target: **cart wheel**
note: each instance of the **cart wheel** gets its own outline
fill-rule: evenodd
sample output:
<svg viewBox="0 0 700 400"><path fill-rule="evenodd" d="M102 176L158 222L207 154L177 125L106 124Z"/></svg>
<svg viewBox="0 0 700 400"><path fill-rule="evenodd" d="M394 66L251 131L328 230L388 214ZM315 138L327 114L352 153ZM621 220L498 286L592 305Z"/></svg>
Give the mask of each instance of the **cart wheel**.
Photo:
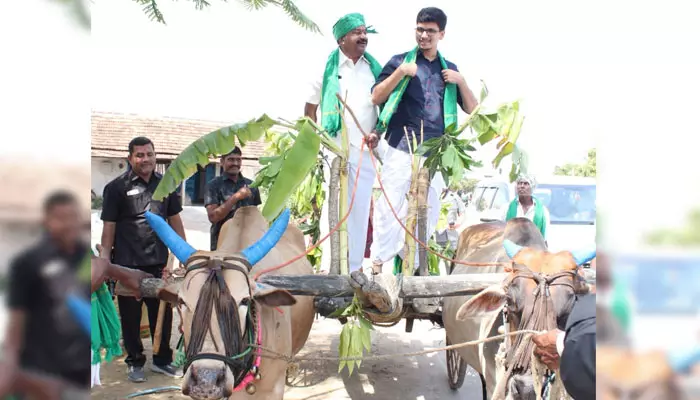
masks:
<svg viewBox="0 0 700 400"><path fill-rule="evenodd" d="M456 350L446 350L446 359L449 385L452 390L458 390L463 385L465 378L467 365ZM446 342L447 346L451 345L449 338L446 337Z"/></svg>

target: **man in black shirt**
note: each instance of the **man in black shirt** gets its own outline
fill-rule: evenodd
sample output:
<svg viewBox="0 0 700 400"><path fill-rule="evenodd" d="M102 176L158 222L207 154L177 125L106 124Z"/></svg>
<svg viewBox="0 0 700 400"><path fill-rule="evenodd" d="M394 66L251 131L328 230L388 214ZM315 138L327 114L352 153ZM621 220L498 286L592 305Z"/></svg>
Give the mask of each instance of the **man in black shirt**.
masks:
<svg viewBox="0 0 700 400"><path fill-rule="evenodd" d="M145 211L150 211L166 219L175 231L184 239L186 234L179 214L182 210L181 199L177 190L161 202L152 201L152 195L163 176L154 172L156 161L154 146L150 139L143 137L137 137L130 142L128 148L130 169L106 185L103 195L103 206L101 218L104 222L101 240L101 257L121 266L140 270L151 274L160 279L168 260L169 250L152 229L145 218ZM143 301L147 306L151 337L154 338L160 300L154 298L138 300L134 297L118 296L118 306L121 319L124 344L128 355L125 361L128 366L128 380L135 382L145 382L144 366L147 358L143 355L143 346L140 336L140 324ZM152 371L174 377L182 376L181 372L172 367L172 351L170 344L172 321L172 308L167 304L163 322L162 342L159 349L154 349Z"/></svg>
<svg viewBox="0 0 700 400"><path fill-rule="evenodd" d="M44 233L38 242L12 260L9 273L9 292L7 301L9 318L0 364L0 399L14 390L36 390L61 391L62 385L58 382L63 381L74 387L89 390L91 371L89 359L91 355L90 338L83 331L66 304L68 294L74 294L88 301L90 297L90 289L87 284L80 283L77 277L77 271L88 250L88 245L81 240L80 205L71 193L60 191L49 196L44 202ZM59 378L55 388L42 389L21 384L23 371L29 371Z"/></svg>
<svg viewBox="0 0 700 400"><path fill-rule="evenodd" d="M258 188L248 188L252 181L241 174L242 154L240 148L236 147L229 153L222 156L221 161L224 172L221 176L214 178L209 183L206 191L205 204L209 220L212 224L210 231L211 235L211 251L216 250L220 231L225 222L232 218L238 208L246 206L256 206L261 204L260 194Z"/></svg>

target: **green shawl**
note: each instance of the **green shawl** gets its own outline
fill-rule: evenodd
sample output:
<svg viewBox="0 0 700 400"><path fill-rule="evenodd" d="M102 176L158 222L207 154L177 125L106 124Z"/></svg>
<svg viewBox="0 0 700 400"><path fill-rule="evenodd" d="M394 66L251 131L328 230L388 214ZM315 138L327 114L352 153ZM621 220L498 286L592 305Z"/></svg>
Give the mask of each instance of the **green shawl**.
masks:
<svg viewBox="0 0 700 400"><path fill-rule="evenodd" d="M386 130L392 117L393 116L411 78L410 76L405 76L399 83L390 95L380 114L376 129L377 133L384 133ZM447 130L452 125L457 123L457 85L452 83L446 83L443 101L443 110L445 129ZM410 63L415 62L417 57L418 47L416 47L407 53L404 59L403 63ZM447 63L441 54L438 51L438 57L443 69L448 69Z"/></svg>
<svg viewBox="0 0 700 400"><path fill-rule="evenodd" d="M544 207L540 201L534 198L533 198L535 205L535 216L534 214L533 222L537 227L540 231L543 237L545 237L546 229L544 214ZM517 198L512 201L509 207L506 217L506 221L515 218L517 215L517 210L519 202Z"/></svg>
<svg viewBox="0 0 700 400"><path fill-rule="evenodd" d="M338 111L342 106L336 95L339 91L339 81L338 74L340 55L340 49L336 48L330 55L327 61L323 78L320 104L321 112L321 125L326 132L332 137L336 137L341 128L341 118ZM345 15L337 21L333 27L333 32L334 38L338 41L354 29L366 25L363 15L359 13L351 13ZM364 57L369 62L371 70L376 81L381 71L382 67L369 53L365 52ZM371 26L366 27L367 33L377 33Z"/></svg>
<svg viewBox="0 0 700 400"><path fill-rule="evenodd" d="M341 104L336 95L339 91L339 82L338 73L340 54L340 49L336 48L330 55L327 62L324 73L322 86L321 105L321 124L324 130L332 137L336 137L341 127L341 118L338 110L341 109ZM365 52L364 57L369 62L371 70L376 80L382 70L382 66L369 53Z"/></svg>
<svg viewBox="0 0 700 400"><path fill-rule="evenodd" d="M101 350L106 350L105 358L108 363L116 356L122 356L122 349L119 343L121 332L121 326L119 317L111 295L105 283L103 283L96 291L91 294L91 348L93 351L92 365L102 362ZM92 258L89 252L80 270L80 276L81 280L90 279L91 260Z"/></svg>

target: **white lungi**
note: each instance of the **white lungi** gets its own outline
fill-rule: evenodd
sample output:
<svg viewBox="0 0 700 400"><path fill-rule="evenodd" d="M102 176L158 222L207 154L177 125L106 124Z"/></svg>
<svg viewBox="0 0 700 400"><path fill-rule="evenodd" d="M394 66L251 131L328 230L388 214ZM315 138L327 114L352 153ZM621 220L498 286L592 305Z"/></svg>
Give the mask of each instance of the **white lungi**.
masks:
<svg viewBox="0 0 700 400"><path fill-rule="evenodd" d="M409 205L407 195L410 189L413 157L409 154L391 147L384 143L386 147L380 178L390 202L401 221L405 226ZM406 232L401 226L390 209L385 196L381 195L375 202L373 222L373 242L371 248L371 256L374 262L381 263L393 262L393 258L397 255L403 256L404 245L406 240ZM428 194L427 231L426 244L435 231L440 216L441 204L439 197L445 187L445 183L440 173L436 173L431 182ZM416 252L416 267L418 264L419 246L417 243ZM425 163L425 157L421 157L421 163ZM417 226L415 234L417 236Z"/></svg>

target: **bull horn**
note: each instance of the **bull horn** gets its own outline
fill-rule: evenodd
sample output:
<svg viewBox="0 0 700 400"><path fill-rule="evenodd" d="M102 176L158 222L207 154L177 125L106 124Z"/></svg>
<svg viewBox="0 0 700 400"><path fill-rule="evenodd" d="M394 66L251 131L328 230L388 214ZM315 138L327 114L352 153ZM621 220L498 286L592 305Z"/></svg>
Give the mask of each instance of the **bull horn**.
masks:
<svg viewBox="0 0 700 400"><path fill-rule="evenodd" d="M521 251L523 247L518 245L511 241L507 239L504 239L503 243L506 253L507 254L509 258L513 258L516 255Z"/></svg>
<svg viewBox="0 0 700 400"><path fill-rule="evenodd" d="M577 265L580 266L590 261L596 257L596 248L595 243L593 246L586 249L581 250L573 251L571 253Z"/></svg>
<svg viewBox="0 0 700 400"><path fill-rule="evenodd" d="M288 227L290 216L290 210L287 208L280 214L262 238L241 252L241 253L248 261L252 265L256 264L269 253L270 250L277 244Z"/></svg>
<svg viewBox="0 0 700 400"><path fill-rule="evenodd" d="M197 251L176 233L163 218L146 210L145 216L149 224L166 246L175 256L181 263L185 264L192 254L193 254Z"/></svg>

